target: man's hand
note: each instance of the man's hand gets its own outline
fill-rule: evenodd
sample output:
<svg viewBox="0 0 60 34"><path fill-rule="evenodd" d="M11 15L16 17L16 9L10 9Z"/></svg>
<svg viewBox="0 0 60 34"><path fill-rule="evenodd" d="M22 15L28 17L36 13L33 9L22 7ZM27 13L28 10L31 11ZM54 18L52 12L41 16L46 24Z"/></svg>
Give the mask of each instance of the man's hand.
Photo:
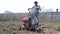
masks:
<svg viewBox="0 0 60 34"><path fill-rule="evenodd" d="M32 12L32 8L28 8L29 13L31 14Z"/></svg>
<svg viewBox="0 0 60 34"><path fill-rule="evenodd" d="M41 9L40 10L41 12Z"/></svg>
<svg viewBox="0 0 60 34"><path fill-rule="evenodd" d="M28 11L32 9L33 8L28 8Z"/></svg>

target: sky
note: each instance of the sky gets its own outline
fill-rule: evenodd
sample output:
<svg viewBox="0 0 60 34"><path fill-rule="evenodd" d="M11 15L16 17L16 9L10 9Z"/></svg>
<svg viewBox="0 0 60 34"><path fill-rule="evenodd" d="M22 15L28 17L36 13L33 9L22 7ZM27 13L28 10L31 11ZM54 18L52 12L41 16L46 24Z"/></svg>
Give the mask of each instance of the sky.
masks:
<svg viewBox="0 0 60 34"><path fill-rule="evenodd" d="M60 0L0 0L0 13L4 13L6 11L10 11L14 13L25 13L29 11L27 9L32 7L33 5L34 7L34 1L38 1L38 5L40 5L42 10L44 12L43 10L50 9L52 9L54 12L56 8L60 9L60 3L59 5L60 1Z"/></svg>

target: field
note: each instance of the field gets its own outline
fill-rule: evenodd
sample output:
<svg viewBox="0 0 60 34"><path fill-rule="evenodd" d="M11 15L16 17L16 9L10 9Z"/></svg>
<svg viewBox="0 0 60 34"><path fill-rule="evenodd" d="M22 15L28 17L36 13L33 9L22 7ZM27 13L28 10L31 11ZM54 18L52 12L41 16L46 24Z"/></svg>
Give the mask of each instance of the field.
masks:
<svg viewBox="0 0 60 34"><path fill-rule="evenodd" d="M0 21L0 34L60 34L60 22L51 22L47 21L38 23L41 25L39 27L41 28L41 32L40 33L36 32L29 31L25 30L18 30L19 27L22 23L22 21Z"/></svg>

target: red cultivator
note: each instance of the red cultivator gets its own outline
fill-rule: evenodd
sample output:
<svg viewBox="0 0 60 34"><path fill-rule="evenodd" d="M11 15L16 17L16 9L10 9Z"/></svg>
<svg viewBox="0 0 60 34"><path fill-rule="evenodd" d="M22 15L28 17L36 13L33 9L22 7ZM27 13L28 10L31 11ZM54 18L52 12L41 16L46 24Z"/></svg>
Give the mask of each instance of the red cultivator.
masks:
<svg viewBox="0 0 60 34"><path fill-rule="evenodd" d="M36 24L32 24L34 25L32 27L31 21L31 17L25 17L24 17L22 21L23 21L23 23L20 27L19 30L25 30L34 31L38 31L39 33L40 28L38 27L37 29ZM29 11L30 15L31 16L31 13Z"/></svg>

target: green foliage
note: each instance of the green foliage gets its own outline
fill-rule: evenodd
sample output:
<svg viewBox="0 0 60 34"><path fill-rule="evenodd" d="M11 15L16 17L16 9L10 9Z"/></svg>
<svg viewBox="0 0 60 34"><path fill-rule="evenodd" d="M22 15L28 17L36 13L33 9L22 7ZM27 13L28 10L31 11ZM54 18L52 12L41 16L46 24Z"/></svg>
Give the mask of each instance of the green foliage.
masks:
<svg viewBox="0 0 60 34"><path fill-rule="evenodd" d="M40 22L40 24L45 24L43 25L52 26L59 27L60 26L60 22L52 21L47 21L43 22Z"/></svg>
<svg viewBox="0 0 60 34"><path fill-rule="evenodd" d="M11 34L11 31L2 31L4 32L0 32L0 34Z"/></svg>
<svg viewBox="0 0 60 34"><path fill-rule="evenodd" d="M0 22L6 22L15 21L13 22L17 21L15 22L21 22L21 20L12 20L4 19L6 20L0 19Z"/></svg>

